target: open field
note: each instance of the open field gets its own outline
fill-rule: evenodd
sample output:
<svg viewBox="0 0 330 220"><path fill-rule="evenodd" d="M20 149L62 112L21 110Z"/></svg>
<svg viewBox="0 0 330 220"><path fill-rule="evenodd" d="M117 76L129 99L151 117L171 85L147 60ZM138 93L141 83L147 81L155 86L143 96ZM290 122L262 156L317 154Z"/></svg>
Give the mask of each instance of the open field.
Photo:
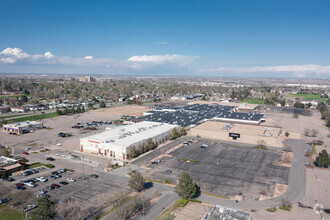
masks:
<svg viewBox="0 0 330 220"><path fill-rule="evenodd" d="M320 100L325 101L327 100L323 98L322 99L320 95L306 94L287 94L286 99L292 99L297 98L297 97L302 99L303 100L307 101L314 100Z"/></svg>
<svg viewBox="0 0 330 220"><path fill-rule="evenodd" d="M256 98L254 99L245 99L242 101L241 102L241 103L256 104L261 104L265 101L264 100Z"/></svg>
<svg viewBox="0 0 330 220"><path fill-rule="evenodd" d="M236 146L224 143L217 143L211 144L211 141L200 139L197 143L187 146L183 146L173 151L168 155L161 158L161 163L157 164L150 164L144 172L147 177L152 179L161 180L168 179L175 183L179 178L183 172L188 172L201 188L201 190L225 196L234 196L243 193L244 200L253 200L258 198L261 190L266 190L268 195L272 195L275 187L275 183L287 184L288 180L289 168L276 166L272 164L282 159L276 150L264 150L241 146ZM209 145L206 149L199 148L203 144ZM166 170L171 170L173 173L167 173Z"/></svg>
<svg viewBox="0 0 330 220"><path fill-rule="evenodd" d="M122 105L124 106L119 106L107 108L103 108L101 109L95 110L96 113L105 114L109 114L116 115L121 116L119 115L137 116L142 116L144 111L149 111L152 110L147 107L148 106L137 105Z"/></svg>

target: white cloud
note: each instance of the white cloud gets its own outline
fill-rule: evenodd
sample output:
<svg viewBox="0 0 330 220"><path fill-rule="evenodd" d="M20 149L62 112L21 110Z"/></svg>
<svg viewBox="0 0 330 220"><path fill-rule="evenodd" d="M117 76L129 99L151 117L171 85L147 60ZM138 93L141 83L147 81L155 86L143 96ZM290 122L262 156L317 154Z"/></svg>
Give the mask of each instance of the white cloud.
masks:
<svg viewBox="0 0 330 220"><path fill-rule="evenodd" d="M133 62L140 62L159 63L176 63L181 65L185 65L189 63L198 58L200 57L196 56L191 56L175 55L171 55L167 54L165 55L147 55L137 56L133 56L128 59L128 61Z"/></svg>
<svg viewBox="0 0 330 220"><path fill-rule="evenodd" d="M63 66L75 68L92 68L93 70L103 72L103 70L117 72L143 72L141 71L161 72L166 70L171 71L187 69L187 65L193 62L193 61L199 57L176 55L153 55L133 56L126 60L122 60L107 58L94 58L93 56L89 56L74 58L62 56L64 57L57 56L48 51L43 54L29 54L18 48L7 48L0 52L0 64L39 66L53 66L53 69L60 66Z"/></svg>
<svg viewBox="0 0 330 220"><path fill-rule="evenodd" d="M287 65L269 66L259 67L261 66L251 67L223 67L204 69L198 70L202 72L217 73L222 73L229 72L241 74L248 73L290 73L298 77L303 77L307 74L316 73L314 74L323 75L330 75L330 65L326 66L317 65L313 64L307 64L303 65Z"/></svg>
<svg viewBox="0 0 330 220"><path fill-rule="evenodd" d="M91 60L94 59L93 56L85 56L86 61L87 60Z"/></svg>
<svg viewBox="0 0 330 220"><path fill-rule="evenodd" d="M156 42L156 44L163 45L165 45L169 43L167 42Z"/></svg>

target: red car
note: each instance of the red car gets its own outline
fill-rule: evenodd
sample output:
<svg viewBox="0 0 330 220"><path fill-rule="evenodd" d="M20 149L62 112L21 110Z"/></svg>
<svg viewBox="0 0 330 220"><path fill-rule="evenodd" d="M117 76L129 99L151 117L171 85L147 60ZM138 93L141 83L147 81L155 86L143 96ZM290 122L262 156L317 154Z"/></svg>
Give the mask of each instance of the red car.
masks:
<svg viewBox="0 0 330 220"><path fill-rule="evenodd" d="M28 155L30 154L28 152L24 152L21 154Z"/></svg>
<svg viewBox="0 0 330 220"><path fill-rule="evenodd" d="M55 188L59 188L60 186L56 184L52 184L51 186Z"/></svg>
<svg viewBox="0 0 330 220"><path fill-rule="evenodd" d="M24 185L21 183L16 183L18 184L14 184L18 187L20 187Z"/></svg>

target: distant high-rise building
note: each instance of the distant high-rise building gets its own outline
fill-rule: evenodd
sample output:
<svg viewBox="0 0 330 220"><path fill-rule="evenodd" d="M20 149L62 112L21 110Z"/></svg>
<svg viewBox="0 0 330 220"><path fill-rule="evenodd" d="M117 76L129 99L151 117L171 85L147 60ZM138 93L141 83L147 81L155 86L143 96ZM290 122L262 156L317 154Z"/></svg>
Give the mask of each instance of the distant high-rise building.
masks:
<svg viewBox="0 0 330 220"><path fill-rule="evenodd" d="M96 79L94 77L90 76L85 76L87 77L80 77L79 80L81 82L96 82Z"/></svg>

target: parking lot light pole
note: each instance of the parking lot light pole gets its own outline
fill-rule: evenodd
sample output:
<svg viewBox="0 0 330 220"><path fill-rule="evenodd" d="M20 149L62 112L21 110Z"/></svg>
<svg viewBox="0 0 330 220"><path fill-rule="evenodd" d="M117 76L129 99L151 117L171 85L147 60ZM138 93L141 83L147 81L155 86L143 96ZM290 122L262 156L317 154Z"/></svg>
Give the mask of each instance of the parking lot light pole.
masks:
<svg viewBox="0 0 330 220"><path fill-rule="evenodd" d="M143 201L143 220L144 218L144 208L145 200L144 202L145 197L144 196L142 197L143 199L142 203Z"/></svg>
<svg viewBox="0 0 330 220"><path fill-rule="evenodd" d="M83 158L83 179L85 179L84 172L84 156L82 156Z"/></svg>

